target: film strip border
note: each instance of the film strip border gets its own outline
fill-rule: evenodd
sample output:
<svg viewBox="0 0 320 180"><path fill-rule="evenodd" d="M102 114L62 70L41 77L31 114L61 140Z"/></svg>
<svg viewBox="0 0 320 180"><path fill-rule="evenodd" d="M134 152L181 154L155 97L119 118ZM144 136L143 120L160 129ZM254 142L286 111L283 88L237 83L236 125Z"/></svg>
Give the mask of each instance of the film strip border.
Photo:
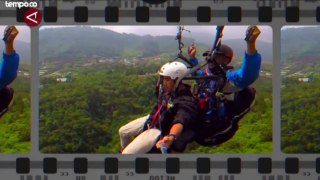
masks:
<svg viewBox="0 0 320 180"><path fill-rule="evenodd" d="M86 158L75 158L74 161L58 161L57 158L44 158L43 161L35 161L28 158L17 158L16 161L0 161L0 169L15 169L17 174L21 175L20 180L35 180L48 179L48 175L57 174L59 169L73 169L75 174L86 174L93 169L103 169L106 174L100 177L101 180L119 180L118 169L134 169L136 174L148 174L151 169L158 169L168 174L178 174L185 169L200 174L191 178L194 180L211 180L210 174L216 169L225 170L229 175L222 175L218 176L218 180L234 180L236 175L242 173L242 169L251 169L262 175L262 180L289 180L291 175L299 174L301 169L311 169L320 175L320 157L312 161L300 161L299 158L288 158L284 161L274 160L270 158L261 158L256 161L247 161L240 158L230 158L225 161L215 161L209 158L198 158L197 161L187 161L177 158L167 158L166 161L151 161L147 158L138 158L133 161L120 161L116 158L107 158L103 161L91 161ZM271 5L259 7L255 10L248 10L244 9L240 6L231 6L224 10L215 10L210 6L198 6L191 10L186 10L181 8L181 1L173 1L179 3L168 3L169 1L159 5L152 5L147 3L135 4L131 7L131 2L127 1L122 1L130 7L135 9L122 9L121 3L109 1L109 4L101 10L93 10L89 7L84 6L76 6L71 10L61 10L53 3L43 7L43 19L45 23L56 23L60 17L74 18L75 23L87 23L90 17L104 17L105 22L119 22L119 18L124 17L135 17L137 22L150 22L150 17L162 17L166 18L167 22L180 22L181 17L195 18L199 22L209 22L215 17L228 17L228 22L241 22L243 17L256 17L261 22L271 23L274 17L284 18L288 22L299 22L300 17L304 17L315 18L317 22L320 22L320 7L314 7L314 10L303 10L298 6L286 7L282 11ZM28 9L24 8L22 9L17 9L16 12L9 10L0 13L0 17L16 17L17 22L23 22L23 13ZM44 176L36 176L28 175L32 169L39 169L43 171ZM288 175L273 175L272 173L279 169ZM154 8L166 8L160 11ZM84 1L90 4L95 1ZM80 175L76 180L82 180ZM57 1L48 1L52 3Z"/></svg>
<svg viewBox="0 0 320 180"><path fill-rule="evenodd" d="M169 157L164 161L149 161L149 159L144 157L136 158L135 161L119 161L118 158L105 158L104 161L90 161L86 158L75 158L74 161L59 161L54 157L43 158L43 161L32 161L28 158L17 158L16 161L0 161L0 169L16 169L16 173L21 174L26 174L30 173L30 169L43 169L43 174L56 174L58 169L73 169L75 174L84 174L88 173L88 169L104 169L105 174L117 174L120 169L135 169L135 174L148 174L150 169L164 169L166 174L179 174L181 169L194 170L195 173L200 174L211 174L213 169L225 169L228 174L240 174L242 169L254 169L260 174L271 174L276 169L284 169L286 174L298 174L300 169L314 169L320 175L320 158L318 158L313 161L300 161L299 158L293 157L289 157L282 161L274 161L270 158L266 157L260 158L256 161L242 161L241 158L235 157L228 158L227 161L215 161L208 158L197 158L196 161L180 161L180 158Z"/></svg>
<svg viewBox="0 0 320 180"><path fill-rule="evenodd" d="M96 2L96 1L85 0L83 5L78 6L76 5L72 8L67 10L59 9L57 1L51 1L47 4L43 0L43 21L46 23L56 23L59 18L74 18L74 22L79 23L83 23L88 22L89 18L104 17L106 23L115 23L119 22L119 18L135 17L137 23L146 23L150 22L150 17L164 17L168 23L176 23L180 22L181 18L189 17L195 17L199 23L211 22L212 18L219 17L227 17L228 22L233 23L241 22L243 17L257 17L258 21L262 23L271 23L274 18L284 17L286 22L291 23L299 22L300 17L304 17L315 18L316 22L320 22L320 4L315 0L305 0L304 3L313 6L313 10L307 10L302 7L299 7L301 1L290 1L272 0L266 3L268 1L257 1L257 8L253 9L246 9L243 7L235 5L230 6L225 9L216 9L211 5L196 5L193 10L181 8L182 0L167 1L158 5L159 4L150 4L143 1L114 0L105 1L107 2L103 9L96 9L88 7L85 4ZM24 22L24 13L30 8L17 8L15 13L11 10L3 10L0 14L3 17L16 17L16 22ZM205 2L210 2L214 4L218 2L222 4L227 1L215 1L202 1ZM229 1L233 3L238 1ZM130 7L129 9L125 7Z"/></svg>

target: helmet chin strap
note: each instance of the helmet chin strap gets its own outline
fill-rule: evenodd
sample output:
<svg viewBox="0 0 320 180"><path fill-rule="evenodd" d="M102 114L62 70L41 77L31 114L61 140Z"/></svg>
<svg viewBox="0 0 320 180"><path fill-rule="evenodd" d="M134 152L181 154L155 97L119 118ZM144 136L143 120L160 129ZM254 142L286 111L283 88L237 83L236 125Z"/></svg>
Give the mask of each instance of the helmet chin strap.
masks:
<svg viewBox="0 0 320 180"><path fill-rule="evenodd" d="M172 88L171 94L175 97L178 91L178 88L180 84L182 79L178 78L175 79L175 84L173 90Z"/></svg>

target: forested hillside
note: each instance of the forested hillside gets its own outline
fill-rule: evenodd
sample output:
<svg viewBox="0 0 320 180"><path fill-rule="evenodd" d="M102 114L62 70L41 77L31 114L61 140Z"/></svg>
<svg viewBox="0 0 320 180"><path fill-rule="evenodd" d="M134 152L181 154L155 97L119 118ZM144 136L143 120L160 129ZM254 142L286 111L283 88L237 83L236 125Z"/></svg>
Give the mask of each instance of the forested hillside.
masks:
<svg viewBox="0 0 320 180"><path fill-rule="evenodd" d="M147 77L145 74L152 71L141 66L137 68L120 63L108 64L78 69L69 71L73 74L71 81L66 83L56 82L55 78L45 78L41 79L40 99L40 148L42 152L54 153L83 153L106 152L117 152L118 148L114 145L119 145L117 141L117 129L126 122L133 118L149 112L154 102L154 84L156 81L156 77L151 75Z"/></svg>
<svg viewBox="0 0 320 180"><path fill-rule="evenodd" d="M20 154L29 152L31 147L30 136L31 129L30 122L30 116L31 112L30 103L30 76L28 75L30 70L30 65L25 65L20 64L20 69L23 71L18 74L18 76L10 86L14 89L15 93L14 94L14 99L13 104L9 111L2 116L0 122L0 153L18 153Z"/></svg>
<svg viewBox="0 0 320 180"><path fill-rule="evenodd" d="M317 47L319 43L320 39L320 26L314 27L292 28L282 29L281 32L281 53L282 61L285 63L296 63L308 61L308 59L312 59L313 62L319 62L317 58L315 58L320 56L320 52L318 48Z"/></svg>
<svg viewBox="0 0 320 180"><path fill-rule="evenodd" d="M312 82L298 82L296 78L291 78L283 80L283 85L285 86L282 90L282 148L284 152L289 153L320 153L320 125L319 121L320 117L320 96L319 98L320 90L319 91L320 83L320 76L312 78Z"/></svg>
<svg viewBox="0 0 320 180"><path fill-rule="evenodd" d="M283 64L282 71L281 105L281 111L282 137L281 144L283 152L288 153L320 153L320 125L319 121L320 117L320 98L319 94L320 80L320 52L319 48L316 48L319 43L320 37L320 27L318 26L314 27L291 28L282 30L281 36L282 34L281 51Z"/></svg>

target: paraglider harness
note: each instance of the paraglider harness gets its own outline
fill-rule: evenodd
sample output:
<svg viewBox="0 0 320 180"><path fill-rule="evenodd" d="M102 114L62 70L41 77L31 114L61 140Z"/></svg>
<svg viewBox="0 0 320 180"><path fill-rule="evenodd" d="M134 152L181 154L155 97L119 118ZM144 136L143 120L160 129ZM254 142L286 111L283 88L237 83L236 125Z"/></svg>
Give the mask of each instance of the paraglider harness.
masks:
<svg viewBox="0 0 320 180"><path fill-rule="evenodd" d="M0 106L0 117L2 117L9 109L11 103L12 105L13 100L13 96L14 92L13 88L12 88L8 86L5 87L0 90L0 101L1 99Z"/></svg>
<svg viewBox="0 0 320 180"><path fill-rule="evenodd" d="M202 115L196 128L196 137L195 141L199 144L205 146L216 146L231 139L238 129L238 123L241 118L250 111L254 103L255 95L255 89L251 87L247 87L241 90L227 93L222 90L228 82L227 80L226 71L233 67L224 67L217 63L214 57L214 55L221 53L219 49L221 45L221 40L223 33L224 26L218 26L216 30L217 31L214 43L211 51L207 52L205 61L198 65L194 65L184 57L180 58L192 67L189 72L188 72L176 82L176 90L181 80L196 80L194 95L198 100ZM206 76L197 76L195 72L201 69L210 62L214 63L216 68L216 72L210 72L206 71ZM177 57L180 57L179 53Z"/></svg>

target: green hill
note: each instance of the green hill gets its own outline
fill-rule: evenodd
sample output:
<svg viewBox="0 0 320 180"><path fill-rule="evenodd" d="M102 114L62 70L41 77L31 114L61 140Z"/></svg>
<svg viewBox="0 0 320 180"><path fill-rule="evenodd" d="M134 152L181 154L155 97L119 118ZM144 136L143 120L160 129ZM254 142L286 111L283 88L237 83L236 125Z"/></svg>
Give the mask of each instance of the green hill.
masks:
<svg viewBox="0 0 320 180"><path fill-rule="evenodd" d="M281 30L281 58L284 63L313 63L318 62L318 60L320 56L320 51L318 47L317 49L320 39L320 28L319 26L317 27L309 27L293 28L289 28Z"/></svg>
<svg viewBox="0 0 320 180"><path fill-rule="evenodd" d="M283 29L281 32L281 49L282 59L284 64L282 72L285 73L282 77L281 100L281 120L282 136L281 143L282 151L286 153L320 153L320 122L319 124L320 115L319 111L320 105L319 91L320 83L320 50L316 48L320 39L320 26L317 27L307 27ZM305 78L303 83L300 78Z"/></svg>
<svg viewBox="0 0 320 180"><path fill-rule="evenodd" d="M173 58L178 52L178 43L175 39L175 33L170 36L152 36L148 35L144 36L140 36L132 34L118 33L107 29L87 27L65 27L63 28L49 28L40 30L39 45L40 43L39 59L41 63L49 63L80 62L92 57L98 56L108 58L114 58L118 57L123 58L131 58L135 57L139 58L157 56L163 53L170 54ZM186 47L182 50L186 53L186 48L194 41L198 49L198 57L202 60L201 53L212 47L212 42L208 43L208 39L214 39L207 37L205 42L203 37L208 35L194 33L191 38L184 37L183 41ZM263 62L272 63L272 44L261 41L257 41L257 47L263 58ZM234 49L236 58L242 58L246 47L245 43L243 39L235 39L231 40L223 40L223 42L231 46Z"/></svg>
<svg viewBox="0 0 320 180"><path fill-rule="evenodd" d="M320 117L320 113L319 109L320 105L319 89L320 85L320 76L312 78L311 82L300 82L295 78L288 78L283 81L284 88L282 89L281 108L282 116L281 114L282 122L281 120L282 128L282 144L281 144L283 152L288 153L320 153L320 123L319 121Z"/></svg>

